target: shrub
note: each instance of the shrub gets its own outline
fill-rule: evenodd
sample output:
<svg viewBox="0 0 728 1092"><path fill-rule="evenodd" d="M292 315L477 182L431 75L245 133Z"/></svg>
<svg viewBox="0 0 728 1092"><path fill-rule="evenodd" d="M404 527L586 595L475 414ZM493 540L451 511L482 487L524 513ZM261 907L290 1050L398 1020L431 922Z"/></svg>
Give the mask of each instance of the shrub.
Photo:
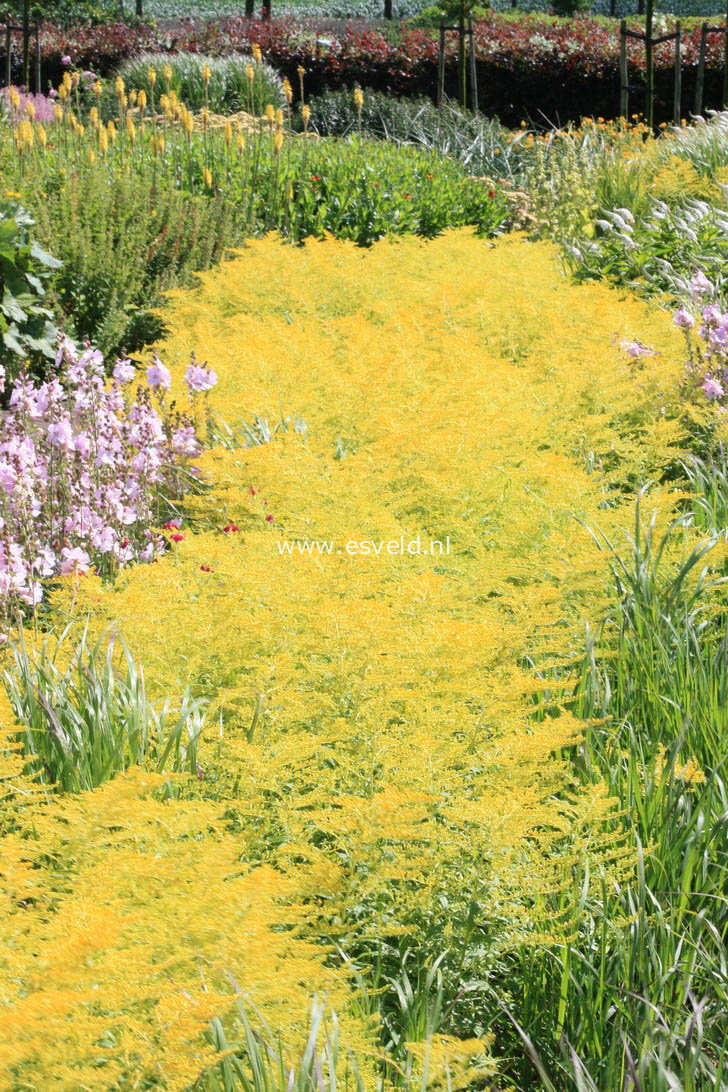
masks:
<svg viewBox="0 0 728 1092"><path fill-rule="evenodd" d="M137 765L156 772L183 772L196 774L198 745L203 725L203 706L186 691L177 710L172 709L168 700L158 711L147 697L143 672L123 640L113 632L90 644L85 630L70 654L65 647L71 627L55 639L47 637L39 650L28 652L22 636L12 649L12 666L3 672L2 680L21 728L20 735L29 771L37 780L67 793L95 789L118 773Z"/></svg>
<svg viewBox="0 0 728 1092"><path fill-rule="evenodd" d="M234 204L222 196L210 194L200 200L187 199L170 180L157 177L155 185L147 178L125 173L111 181L106 170L87 163L71 173L56 172L35 176L33 193L28 195L36 211L40 236L50 247L55 246L64 263L53 280L50 297L68 332L80 339L89 338L107 355L135 351L161 334L163 319L156 311L162 301L162 293L173 286L192 283L193 273L206 269L220 260L227 247L243 240Z"/></svg>
<svg viewBox="0 0 728 1092"><path fill-rule="evenodd" d="M56 331L52 313L45 304L47 280L52 270L58 270L62 263L45 252L31 237L35 222L30 213L16 200L0 201L0 396L3 392L6 380L15 375L22 361L30 357L37 360L54 356Z"/></svg>
<svg viewBox="0 0 728 1092"><path fill-rule="evenodd" d="M257 115L263 114L268 103L280 108L285 102L281 79L268 64L254 64L250 55L238 54L218 58L197 54L179 54L170 56L156 53L144 53L124 64L119 71L129 89L144 89L151 104L155 101L154 90L150 84L149 73L150 69L156 73L156 98L169 86L190 109L198 110L205 106L220 115L244 110ZM205 86L203 71L209 69L209 84ZM170 80L164 75L167 66L171 71Z"/></svg>

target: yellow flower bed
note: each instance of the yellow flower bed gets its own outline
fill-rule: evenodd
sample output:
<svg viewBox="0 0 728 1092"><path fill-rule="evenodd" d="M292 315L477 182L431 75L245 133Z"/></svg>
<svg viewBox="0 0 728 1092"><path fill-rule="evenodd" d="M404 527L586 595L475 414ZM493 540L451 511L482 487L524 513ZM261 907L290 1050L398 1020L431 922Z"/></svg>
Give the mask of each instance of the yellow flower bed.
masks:
<svg viewBox="0 0 728 1092"><path fill-rule="evenodd" d="M238 986L289 1043L305 1032L309 997L326 994L370 1088L376 1032L346 1004L356 986L328 955L333 946L412 930L446 892L453 907L476 899L481 922L493 921L493 954L521 941L568 934L572 926L571 864L590 852L616 873L632 864L602 822L612 806L601 786L579 791L571 773L570 750L581 728L568 712L536 718L542 685L528 664L560 669L563 681L550 684L550 714L555 713L583 648L584 620L597 620L608 578L608 558L597 550L584 523L618 540L633 521L634 489L675 455L681 436L669 413L680 370L681 341L665 315L599 285L572 287L559 272L553 248L510 237L490 247L463 230L428 243L408 238L363 250L329 239L293 249L267 237L203 278L199 289L172 293L171 332L160 352L179 380L192 349L221 377L211 404L234 430L258 416L291 422L267 444L207 453L203 466L212 488L189 505L192 522L162 562L124 573L114 589L88 577L64 588L56 609L119 625L159 695L176 694L187 684L211 701L199 781L166 804L151 795L154 777L122 776L90 795L16 804L24 785L8 765L5 807L15 826L0 843L0 892L5 912L0 969L0 1087L16 1087L131 1088L155 1073L164 1088L185 1088L208 1061L199 1036L212 1012L225 1013ZM449 541L449 553L395 553L386 543L416 542ZM618 348L623 335L658 351L635 368ZM295 540L332 541L331 553L297 554ZM377 557L346 545L384 542ZM563 913L555 917L552 894L561 890Z"/></svg>

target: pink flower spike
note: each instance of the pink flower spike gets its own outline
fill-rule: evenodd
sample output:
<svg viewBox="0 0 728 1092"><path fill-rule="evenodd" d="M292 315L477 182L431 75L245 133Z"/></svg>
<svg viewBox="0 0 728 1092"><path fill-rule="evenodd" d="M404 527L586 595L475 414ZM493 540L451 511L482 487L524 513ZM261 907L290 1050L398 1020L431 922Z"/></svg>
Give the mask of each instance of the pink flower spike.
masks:
<svg viewBox="0 0 728 1092"><path fill-rule="evenodd" d="M708 399L713 400L723 397L725 392L720 382L709 376L705 378L702 389Z"/></svg>
<svg viewBox="0 0 728 1092"><path fill-rule="evenodd" d="M272 514L268 514L265 518L268 523L272 524L274 521L274 517Z"/></svg>
<svg viewBox="0 0 728 1092"><path fill-rule="evenodd" d="M152 364L147 368L146 375L148 385L153 389L157 389L166 392L170 389L171 383L171 373L155 353Z"/></svg>

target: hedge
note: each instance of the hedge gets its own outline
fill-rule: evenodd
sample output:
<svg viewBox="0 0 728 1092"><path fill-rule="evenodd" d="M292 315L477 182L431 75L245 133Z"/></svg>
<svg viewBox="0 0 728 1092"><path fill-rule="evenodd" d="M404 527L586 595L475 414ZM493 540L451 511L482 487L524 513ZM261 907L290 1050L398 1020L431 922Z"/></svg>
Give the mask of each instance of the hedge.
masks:
<svg viewBox="0 0 728 1092"><path fill-rule="evenodd" d="M182 25L164 35L152 28L117 25L63 29L45 26L42 33L43 79L58 83L63 71L61 57L68 55L75 66L107 75L125 58L150 49L221 54L249 50L251 42L259 42L266 60L288 77L297 92L299 65L306 69L306 93L309 97L328 87L359 86L402 95L436 95L438 45L429 31L404 28L400 41L391 41L377 28L352 24L329 24L333 28L323 33L320 25L289 18L264 22L233 18L214 23ZM618 25L585 17L569 20L550 20L536 15L511 20L495 13L475 26L480 110L499 117L505 125L515 125L525 118L535 123L565 123L587 115L614 117L618 112ZM672 43L656 47L656 120L669 120L672 108ZM683 30L683 113L688 115L693 101L700 29L698 24ZM722 87L722 37L714 34L709 41L704 101L708 107L719 107ZM644 63L643 50L637 41L629 40L631 82L639 82ZM446 91L454 95L456 43L454 34L447 41ZM20 79L20 55L13 53L14 79ZM633 95L631 109L638 111L643 104ZM326 44L316 44L323 35Z"/></svg>

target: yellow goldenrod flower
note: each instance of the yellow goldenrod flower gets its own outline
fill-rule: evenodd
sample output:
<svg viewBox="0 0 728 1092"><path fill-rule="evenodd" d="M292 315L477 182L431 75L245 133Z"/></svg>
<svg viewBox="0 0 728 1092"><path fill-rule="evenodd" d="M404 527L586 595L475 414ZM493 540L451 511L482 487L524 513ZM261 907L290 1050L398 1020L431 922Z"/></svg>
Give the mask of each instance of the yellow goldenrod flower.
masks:
<svg viewBox="0 0 728 1092"><path fill-rule="evenodd" d="M109 120L107 127L107 131L109 142L113 145L115 142L117 134L116 126L112 120Z"/></svg>
<svg viewBox="0 0 728 1092"><path fill-rule="evenodd" d="M139 89L137 96L137 104L140 110L140 111L144 111L147 104L147 98L146 93L144 89Z"/></svg>
<svg viewBox="0 0 728 1092"><path fill-rule="evenodd" d="M117 76L114 84L116 92L119 97L123 95L125 91L125 86L124 81L121 76Z"/></svg>
<svg viewBox="0 0 728 1092"><path fill-rule="evenodd" d="M42 147L45 147L47 142L47 136L46 131L44 127L40 122L36 127L36 134L39 142Z"/></svg>
<svg viewBox="0 0 728 1092"><path fill-rule="evenodd" d="M262 60L262 53L260 47L258 43L253 43L251 50L253 58L256 64L260 64Z"/></svg>
<svg viewBox="0 0 728 1092"><path fill-rule="evenodd" d="M97 127L99 123L99 116L97 106L92 106L89 112L89 121L93 127Z"/></svg>
<svg viewBox="0 0 728 1092"><path fill-rule="evenodd" d="M10 91L10 97L11 105L14 110L18 110L20 105L20 98L18 92L14 86L11 86Z"/></svg>
<svg viewBox="0 0 728 1092"><path fill-rule="evenodd" d="M147 70L147 75L150 86L153 90L156 82L156 70L151 66Z"/></svg>
<svg viewBox="0 0 728 1092"><path fill-rule="evenodd" d="M267 104L265 110L266 119L271 126L273 126L275 119L275 109L272 104Z"/></svg>
<svg viewBox="0 0 728 1092"><path fill-rule="evenodd" d="M205 64L202 71L202 77L204 86L207 88L211 77L211 70L209 65Z"/></svg>
<svg viewBox="0 0 728 1092"><path fill-rule="evenodd" d="M301 112L302 117L304 126L304 131L307 131L308 124L310 117L311 111L309 105L303 105Z"/></svg>
<svg viewBox="0 0 728 1092"><path fill-rule="evenodd" d="M240 130L237 134L237 147L239 152L242 152L245 146L245 138L242 132Z"/></svg>
<svg viewBox="0 0 728 1092"><path fill-rule="evenodd" d="M283 111L281 108L277 108L275 115L275 122L278 128L282 127L283 121Z"/></svg>
<svg viewBox="0 0 728 1092"><path fill-rule="evenodd" d="M354 103L357 110L360 114L363 105L364 97L361 88L357 87L354 90L353 95Z"/></svg>
<svg viewBox="0 0 728 1092"><path fill-rule="evenodd" d="M107 132L105 128L101 128L99 132L99 149L102 155L106 154L108 150L108 136Z"/></svg>
<svg viewBox="0 0 728 1092"><path fill-rule="evenodd" d="M204 184L206 188L212 188L212 176L210 170L207 168L203 168L203 176Z"/></svg>
<svg viewBox="0 0 728 1092"><path fill-rule="evenodd" d="M289 80L285 78L282 86L285 97L289 105L291 104L293 95L292 88Z"/></svg>
<svg viewBox="0 0 728 1092"><path fill-rule="evenodd" d="M63 112L62 108L59 104L55 104L54 109L54 114L56 122L60 122L63 117Z"/></svg>
<svg viewBox="0 0 728 1092"><path fill-rule="evenodd" d="M129 139L132 144L135 142L136 132L133 118L131 116L127 116L126 120L126 124L127 134Z"/></svg>
<svg viewBox="0 0 728 1092"><path fill-rule="evenodd" d="M35 117L35 107L32 102L28 100L25 107L27 115L32 122Z"/></svg>
<svg viewBox="0 0 728 1092"><path fill-rule="evenodd" d="M251 86L253 82L255 74L254 69L252 65L248 64L245 68L246 76Z"/></svg>
<svg viewBox="0 0 728 1092"><path fill-rule="evenodd" d="M163 72L164 80L169 88L172 78L172 69L168 62L164 67Z"/></svg>
<svg viewBox="0 0 728 1092"><path fill-rule="evenodd" d="M101 80L97 79L94 83L93 92L97 100L101 100L100 99L102 92L102 87Z"/></svg>
<svg viewBox="0 0 728 1092"><path fill-rule="evenodd" d="M157 133L157 138L156 143L159 154L164 158L165 148L165 141L163 133Z"/></svg>
<svg viewBox="0 0 728 1092"><path fill-rule="evenodd" d="M283 134L282 130L278 129L275 134L274 141L274 151L277 156L279 154L283 143Z"/></svg>
<svg viewBox="0 0 728 1092"><path fill-rule="evenodd" d="M95 154L93 149L90 145L88 148L88 155L89 163L92 164L95 162Z"/></svg>

